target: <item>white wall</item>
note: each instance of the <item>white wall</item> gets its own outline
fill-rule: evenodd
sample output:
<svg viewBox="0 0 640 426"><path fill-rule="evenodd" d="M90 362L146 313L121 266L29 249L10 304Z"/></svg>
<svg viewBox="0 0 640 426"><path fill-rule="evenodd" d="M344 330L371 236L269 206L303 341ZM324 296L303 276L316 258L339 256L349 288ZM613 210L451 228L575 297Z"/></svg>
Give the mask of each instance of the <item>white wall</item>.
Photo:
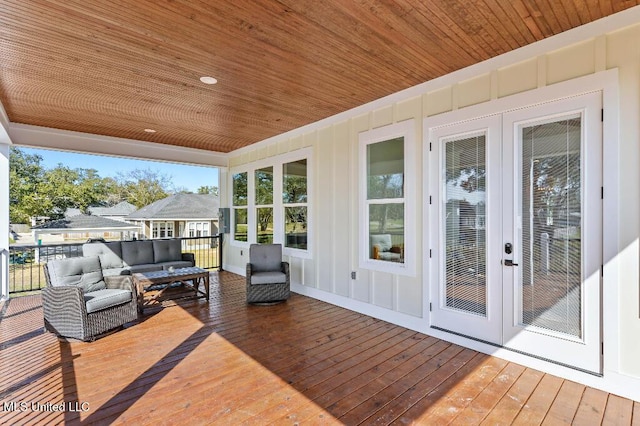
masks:
<svg viewBox="0 0 640 426"><path fill-rule="evenodd" d="M614 371L605 372L605 379L589 377L519 357L518 361L598 387L640 399L640 275L640 248L638 242L640 233L640 27L640 7L628 11L543 41L363 106L331 118L232 153L229 162L230 167L245 165L305 147L313 147L315 172L315 198L310 201L317 218L313 231L315 237L314 258L309 260L291 259L293 290L402 325L429 333L427 305L428 287L421 261L428 252L418 237L418 269L416 278L358 269L358 225L359 221L358 184L358 133L411 118L416 120L416 180L418 187L415 214L417 218L416 236L422 236L422 184L422 118L492 101L615 68L619 76L619 112L620 156L618 170L605 170L605 182L620 182L620 186L606 189L617 192L617 203L611 210L618 218L620 236L615 259L604 259L616 268L609 276L619 277L603 291L617 291L617 299L604 308L619 329L617 338L605 343L606 355L613 359ZM246 250L241 257L239 248L227 245L225 267L241 273L247 260ZM491 349L463 339L451 338L456 341L486 351ZM357 271L357 279L350 280L350 271Z"/></svg>

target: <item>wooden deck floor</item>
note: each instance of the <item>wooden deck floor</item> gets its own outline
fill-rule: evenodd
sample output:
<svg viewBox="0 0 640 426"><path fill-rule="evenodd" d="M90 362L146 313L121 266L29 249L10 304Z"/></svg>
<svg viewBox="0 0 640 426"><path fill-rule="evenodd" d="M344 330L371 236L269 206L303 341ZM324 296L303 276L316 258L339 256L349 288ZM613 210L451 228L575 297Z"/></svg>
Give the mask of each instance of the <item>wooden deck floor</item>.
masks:
<svg viewBox="0 0 640 426"><path fill-rule="evenodd" d="M372 318L296 294L287 303L270 306L245 306L243 278L229 273L211 273L211 301L189 301L147 313L138 323L91 343L61 341L43 330L39 295L12 299L2 307L0 326L0 424L176 424L406 424L612 424L617 425L640 424L639 403L495 358ZM53 411L64 403L66 411Z"/></svg>

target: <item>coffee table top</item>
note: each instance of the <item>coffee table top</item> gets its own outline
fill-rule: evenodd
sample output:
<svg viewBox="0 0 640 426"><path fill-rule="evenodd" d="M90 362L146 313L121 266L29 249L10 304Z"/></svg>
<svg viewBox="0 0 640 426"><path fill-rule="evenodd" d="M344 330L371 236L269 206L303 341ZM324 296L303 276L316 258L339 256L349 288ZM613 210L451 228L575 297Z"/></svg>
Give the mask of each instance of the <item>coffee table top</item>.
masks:
<svg viewBox="0 0 640 426"><path fill-rule="evenodd" d="M185 268L179 268L174 270L174 272L170 272L167 270L154 271L134 273L134 278L139 281L151 281L164 282L176 279L184 279L193 276L200 276L204 274L208 274L207 270L197 267L189 267Z"/></svg>

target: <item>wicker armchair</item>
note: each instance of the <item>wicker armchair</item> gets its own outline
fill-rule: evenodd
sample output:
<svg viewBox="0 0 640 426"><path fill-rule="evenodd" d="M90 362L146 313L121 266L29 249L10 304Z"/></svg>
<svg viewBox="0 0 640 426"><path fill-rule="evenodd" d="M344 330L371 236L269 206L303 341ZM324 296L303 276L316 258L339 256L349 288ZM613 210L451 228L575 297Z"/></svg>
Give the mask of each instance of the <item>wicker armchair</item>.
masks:
<svg viewBox="0 0 640 426"><path fill-rule="evenodd" d="M131 276L113 276L103 277L99 258L95 256L60 259L51 261L44 265L44 269L47 285L42 292L42 300L44 315L44 325L47 330L60 336L92 342L98 335L137 319L137 299Z"/></svg>
<svg viewBox="0 0 640 426"><path fill-rule="evenodd" d="M250 262L246 266L246 295L247 303L258 303L282 301L288 299L290 295L290 283L289 264L282 261L282 246L279 244L252 244L250 247Z"/></svg>

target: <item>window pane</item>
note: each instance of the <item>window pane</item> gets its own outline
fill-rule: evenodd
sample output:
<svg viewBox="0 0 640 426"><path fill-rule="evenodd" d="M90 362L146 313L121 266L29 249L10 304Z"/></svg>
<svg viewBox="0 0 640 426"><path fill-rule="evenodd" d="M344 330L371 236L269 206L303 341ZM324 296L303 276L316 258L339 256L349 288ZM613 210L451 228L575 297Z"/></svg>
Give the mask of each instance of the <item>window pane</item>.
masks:
<svg viewBox="0 0 640 426"><path fill-rule="evenodd" d="M247 220L247 209L234 209L234 218L235 218L234 222L235 226L234 233L234 239L237 241L247 241L247 233L248 229Z"/></svg>
<svg viewBox="0 0 640 426"><path fill-rule="evenodd" d="M404 174L404 139L403 137L367 145L367 199L403 198Z"/></svg>
<svg viewBox="0 0 640 426"><path fill-rule="evenodd" d="M266 167L255 171L255 205L268 205L273 204L273 167Z"/></svg>
<svg viewBox="0 0 640 426"><path fill-rule="evenodd" d="M257 242L262 244L271 243L273 242L273 208L257 208Z"/></svg>
<svg viewBox="0 0 640 426"><path fill-rule="evenodd" d="M307 203L307 160L303 159L295 162L287 163L283 165L283 202L286 204L301 203Z"/></svg>
<svg viewBox="0 0 640 426"><path fill-rule="evenodd" d="M581 154L581 117L529 127L522 129L522 245L521 323L525 325L531 325L582 338L582 249L581 228L583 213L582 209Z"/></svg>
<svg viewBox="0 0 640 426"><path fill-rule="evenodd" d="M285 246L287 247L307 250L307 207L300 206L298 207L285 207Z"/></svg>
<svg viewBox="0 0 640 426"><path fill-rule="evenodd" d="M233 176L233 206L243 206L247 205L247 196L248 192L247 185L247 172L235 174Z"/></svg>
<svg viewBox="0 0 640 426"><path fill-rule="evenodd" d="M404 263L404 203L394 203L392 204L371 204L369 205L370 259Z"/></svg>
<svg viewBox="0 0 640 426"><path fill-rule="evenodd" d="M446 280L446 305L450 308L478 315L485 316L487 311L486 288L486 251L485 218L486 196L486 136L479 136L446 142L445 162L446 168L446 200L445 233L446 254L445 258Z"/></svg>

